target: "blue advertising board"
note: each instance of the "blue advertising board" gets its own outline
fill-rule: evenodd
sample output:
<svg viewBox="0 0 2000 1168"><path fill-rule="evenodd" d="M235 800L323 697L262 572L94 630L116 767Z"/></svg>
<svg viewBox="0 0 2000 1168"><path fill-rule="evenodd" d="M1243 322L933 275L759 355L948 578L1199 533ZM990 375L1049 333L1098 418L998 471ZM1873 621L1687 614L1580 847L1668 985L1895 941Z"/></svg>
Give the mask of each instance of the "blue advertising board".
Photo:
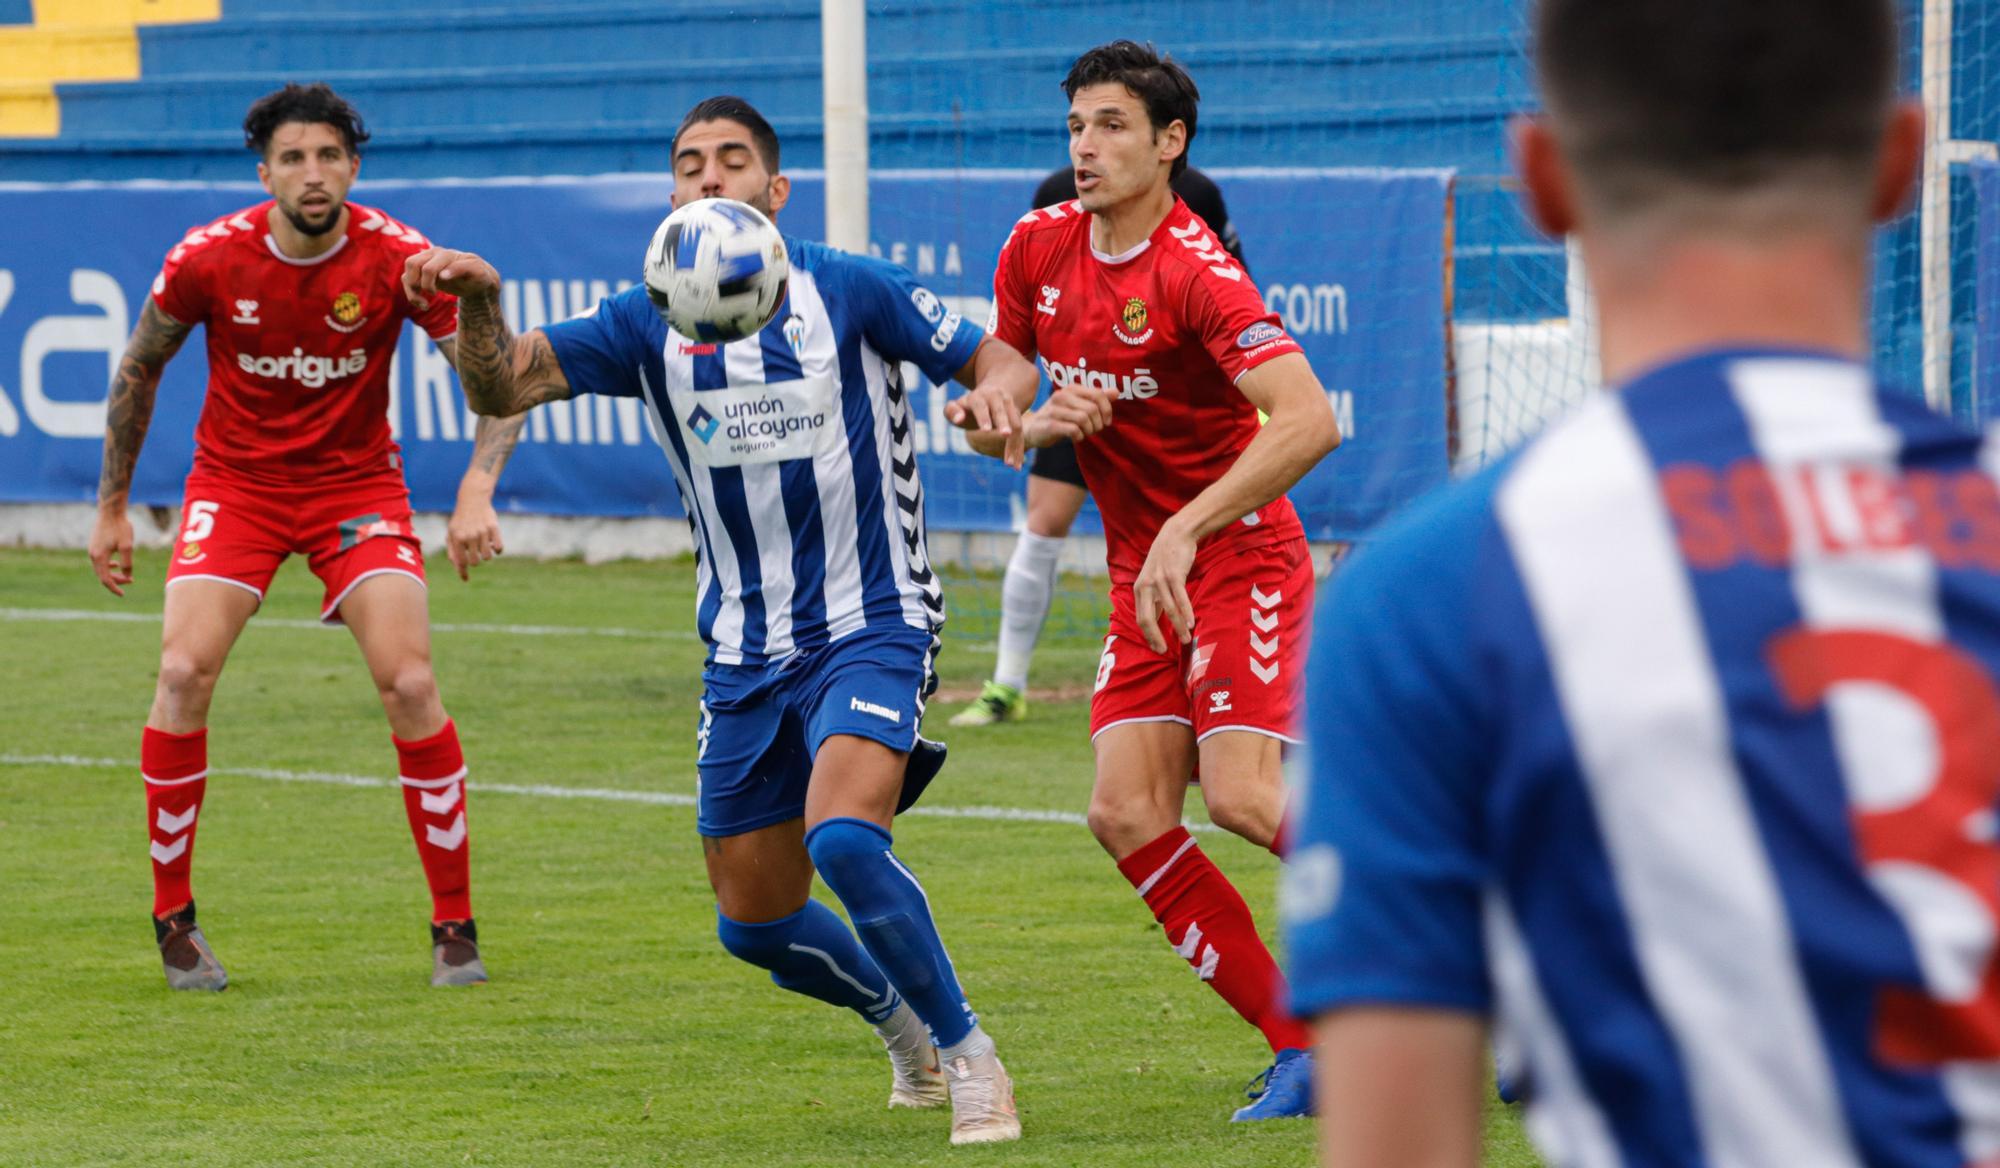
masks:
<svg viewBox="0 0 2000 1168"><path fill-rule="evenodd" d="M1211 172L1222 183L1264 297L1302 344L1332 398L1350 440L1292 492L1313 538L1351 538L1447 474L1445 231L1451 176L1441 171L1244 170ZM77 502L95 498L108 380L164 253L190 228L262 199L254 184L0 184L0 214L10 227L0 241L0 502ZM565 318L636 280L642 251L667 203L665 175L574 178L360 183L353 197L388 211L440 243L482 253L505 276L504 311L517 332ZM556 515L679 516L679 501L637 402L585 396L537 408L500 486L501 510ZM1028 171L885 171L870 179L875 250L901 263L971 320L986 320L996 253L1042 174ZM474 422L448 364L421 331L408 327L392 371L392 421L418 510L449 510L468 456ZM1021 511L1023 475L975 454L943 420L943 395L910 370L931 527L943 530L1010 530ZM177 504L207 373L201 343L193 339L167 370L132 493L135 504ZM794 197L779 219L787 233L815 239L823 234L823 183L809 171L794 176Z"/></svg>

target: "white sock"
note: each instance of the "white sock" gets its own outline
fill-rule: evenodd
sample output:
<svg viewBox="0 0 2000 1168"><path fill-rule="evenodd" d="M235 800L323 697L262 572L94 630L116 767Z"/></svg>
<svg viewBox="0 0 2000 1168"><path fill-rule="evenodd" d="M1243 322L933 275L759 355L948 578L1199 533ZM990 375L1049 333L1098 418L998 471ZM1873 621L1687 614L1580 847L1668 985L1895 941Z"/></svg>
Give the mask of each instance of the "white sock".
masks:
<svg viewBox="0 0 2000 1168"><path fill-rule="evenodd" d="M962 1056L970 1060L985 1056L993 1051L993 1043L980 1027L976 1026L959 1042L948 1047L939 1048L940 1062L947 1062Z"/></svg>
<svg viewBox="0 0 2000 1168"><path fill-rule="evenodd" d="M897 1049L907 1049L921 1044L928 1047L930 1041L928 1031L906 1000L899 1003L896 1010L874 1031L891 1047Z"/></svg>
<svg viewBox="0 0 2000 1168"><path fill-rule="evenodd" d="M1025 691L1031 658L1041 630L1051 608L1064 538L1043 537L1030 531L1022 531L1016 543L1003 582L1001 618L994 681Z"/></svg>

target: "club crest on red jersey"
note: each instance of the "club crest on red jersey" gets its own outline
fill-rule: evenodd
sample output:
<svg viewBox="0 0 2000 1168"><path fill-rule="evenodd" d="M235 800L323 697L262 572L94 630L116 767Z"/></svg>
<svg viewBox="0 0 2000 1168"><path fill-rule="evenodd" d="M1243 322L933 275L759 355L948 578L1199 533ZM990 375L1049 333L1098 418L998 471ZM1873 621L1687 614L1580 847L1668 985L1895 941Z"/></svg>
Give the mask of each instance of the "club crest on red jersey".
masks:
<svg viewBox="0 0 2000 1168"><path fill-rule="evenodd" d="M1149 314L1147 305L1143 298L1134 297L1127 300L1122 309L1120 323L1113 326L1114 335L1128 345L1140 345L1152 338L1153 330L1148 327Z"/></svg>
<svg viewBox="0 0 2000 1168"><path fill-rule="evenodd" d="M365 324L367 319L363 314L362 304L357 294L347 291L339 294L334 300L331 313L325 320L329 326L342 333L351 333Z"/></svg>

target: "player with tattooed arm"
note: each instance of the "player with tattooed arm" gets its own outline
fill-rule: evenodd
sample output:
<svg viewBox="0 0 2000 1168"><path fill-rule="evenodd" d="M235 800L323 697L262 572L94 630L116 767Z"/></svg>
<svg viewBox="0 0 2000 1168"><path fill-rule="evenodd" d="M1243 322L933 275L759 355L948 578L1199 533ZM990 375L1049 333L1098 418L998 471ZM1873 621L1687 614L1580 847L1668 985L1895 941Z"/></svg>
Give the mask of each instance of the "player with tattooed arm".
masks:
<svg viewBox="0 0 2000 1168"><path fill-rule="evenodd" d="M758 334L728 344L696 343L669 331L641 286L605 300L577 319L512 337L499 315L500 274L478 256L439 248L410 258L406 280L416 298L460 297L460 374L478 412L506 416L584 391L642 398L652 412L697 542L697 626L709 649L698 728L698 819L723 948L787 989L859 1013L887 1044L894 1070L890 1107L952 1106L952 1144L1018 1139L1012 1083L966 999L919 880L892 844L892 821L937 770L943 749L919 735L944 606L928 557L904 360L940 384L955 378L972 386L966 417L998 433L1020 462L1019 394L1036 390L1034 367L890 264L787 237L792 274L776 318ZM775 218L790 195L775 133L755 108L735 97L702 101L684 119L672 143L673 205L726 196ZM776 442L738 439L725 418L782 421ZM845 908L853 927L810 893L816 870Z"/></svg>
<svg viewBox="0 0 2000 1168"><path fill-rule="evenodd" d="M387 413L390 361L405 320L414 320L455 360L456 305L445 296L417 306L400 288L403 259L427 246L421 234L375 209L346 202L368 135L357 112L326 85L288 85L253 104L243 126L270 200L192 230L166 257L110 389L98 515L89 554L100 581L117 596L135 579L128 495L162 371L198 323L206 328L209 383L167 579L159 677L140 749L154 885L153 922L167 981L175 989L223 990L228 978L198 925L190 875L207 771L207 722L211 696L228 655L284 558L303 554L324 586L322 620L347 626L358 644L390 722L408 820L431 894L432 985L464 985L486 981L470 902L464 759L431 669L424 567ZM499 546L490 506L453 516L453 559L461 568ZM472 473L504 452L519 430L517 422L482 424Z"/></svg>

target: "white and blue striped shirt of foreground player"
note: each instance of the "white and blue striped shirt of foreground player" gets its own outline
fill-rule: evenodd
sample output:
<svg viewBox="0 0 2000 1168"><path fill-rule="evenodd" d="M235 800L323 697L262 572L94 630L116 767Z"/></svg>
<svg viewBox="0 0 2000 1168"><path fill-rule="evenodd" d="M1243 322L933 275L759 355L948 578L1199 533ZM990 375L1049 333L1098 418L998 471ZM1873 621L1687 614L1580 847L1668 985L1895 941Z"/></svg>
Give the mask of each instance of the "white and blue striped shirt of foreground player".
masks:
<svg viewBox="0 0 2000 1168"><path fill-rule="evenodd" d="M910 361L941 386L968 365L986 333L945 306L899 266L787 237L792 266L787 296L771 324L750 338L727 344L699 344L669 331L640 287L604 300L588 314L544 329L573 391L642 398L651 410L690 521L698 552L698 628L716 663L759 665L875 625L901 624L934 632L944 621L943 598L927 557L922 494L912 443L909 387L900 384L900 362Z"/></svg>
<svg viewBox="0 0 2000 1168"><path fill-rule="evenodd" d="M1673 363L1601 398L1503 464L1414 508L1342 570L1322 606L1308 680L1310 758L1302 763L1285 908L1295 1010L1304 1017L1352 1006L1418 1009L1416 1019L1490 1014L1530 1093L1529 1131L1552 1164L1950 1166L2000 1163L2000 859L1992 824L2000 782L2000 448L1875 385L1863 366L1801 352L1735 351Z"/></svg>

